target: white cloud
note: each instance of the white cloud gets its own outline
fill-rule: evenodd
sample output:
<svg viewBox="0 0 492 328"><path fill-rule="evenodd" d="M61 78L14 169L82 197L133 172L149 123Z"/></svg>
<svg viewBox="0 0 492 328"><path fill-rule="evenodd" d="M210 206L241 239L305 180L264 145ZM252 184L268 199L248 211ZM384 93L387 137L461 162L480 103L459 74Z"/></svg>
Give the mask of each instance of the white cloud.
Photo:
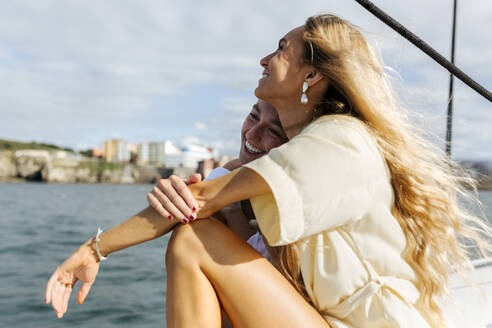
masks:
<svg viewBox="0 0 492 328"><path fill-rule="evenodd" d="M229 113L232 113L242 115L250 111L253 105L256 101L256 98L253 96L249 98L241 97L227 97L220 99L220 103L223 109Z"/></svg>
<svg viewBox="0 0 492 328"><path fill-rule="evenodd" d="M196 129L201 130L205 130L207 129L207 125L205 123L201 122L194 122L193 124Z"/></svg>
<svg viewBox="0 0 492 328"><path fill-rule="evenodd" d="M426 124L440 136L443 132L449 74L405 40L398 36L354 1L259 1L173 2L169 1L123 2L115 1L91 2L29 1L2 1L0 5L0 129L0 138L54 142L67 146L82 144L99 144L114 130L121 131L121 138L138 138L143 136L164 139L178 139L193 132L202 139L235 153L234 148L239 145L239 130L243 119L255 100L252 92L261 71L259 59L274 49L278 39L292 27L302 24L308 15L329 11L336 13L362 27L368 37L378 43L386 63L401 73L402 79L400 91L408 108L424 115L431 122ZM461 4L458 10L457 62L461 68L489 88L492 84L492 34L483 32L491 29L492 6L488 0L477 0ZM418 0L408 3L380 0L374 2L446 56L450 53L451 2ZM490 121L490 104L457 82L455 107L456 115L455 153L457 157L492 158L492 149L485 144L492 139L485 125ZM200 100L184 108L175 97L185 97L191 88L202 91L200 97L217 99L217 105L206 107L213 111L212 118L200 111ZM190 131L189 119L207 125L206 131L195 125L196 131ZM207 91L213 84L215 92Z"/></svg>
<svg viewBox="0 0 492 328"><path fill-rule="evenodd" d="M239 97L226 97L219 100L219 107L218 111L221 115L213 115L206 118L207 129L204 133L200 134L201 139L205 141L209 145L218 150L222 153L234 156L237 156L240 148L240 133L243 122L256 100L255 96L249 97Z"/></svg>

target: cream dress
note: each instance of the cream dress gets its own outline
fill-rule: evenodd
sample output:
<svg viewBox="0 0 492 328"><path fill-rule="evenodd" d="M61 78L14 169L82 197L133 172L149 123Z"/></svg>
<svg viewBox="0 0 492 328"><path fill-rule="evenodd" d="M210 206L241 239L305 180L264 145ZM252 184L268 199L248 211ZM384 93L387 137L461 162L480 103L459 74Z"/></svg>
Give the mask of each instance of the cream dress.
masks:
<svg viewBox="0 0 492 328"><path fill-rule="evenodd" d="M401 227L390 211L395 201L389 171L374 139L357 119L340 116L324 116L313 122L289 142L271 151L266 155L244 166L257 172L269 185L271 193L253 198L251 202L261 231L271 246L295 243L299 252L301 272L309 295L318 308L328 312L327 320L335 327L429 327L414 305L419 295L415 286L416 274L402 257L406 241Z"/></svg>

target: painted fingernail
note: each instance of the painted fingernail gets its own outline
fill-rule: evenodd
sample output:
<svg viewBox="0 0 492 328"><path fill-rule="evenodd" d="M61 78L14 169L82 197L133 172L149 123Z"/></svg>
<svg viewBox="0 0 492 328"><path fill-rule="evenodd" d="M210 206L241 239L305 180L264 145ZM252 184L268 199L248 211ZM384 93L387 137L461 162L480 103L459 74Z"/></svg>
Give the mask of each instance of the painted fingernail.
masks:
<svg viewBox="0 0 492 328"><path fill-rule="evenodd" d="M185 218L184 217L183 222L188 223L189 223L189 220Z"/></svg>
<svg viewBox="0 0 492 328"><path fill-rule="evenodd" d="M192 209L194 213L196 211L196 207L194 205Z"/></svg>
<svg viewBox="0 0 492 328"><path fill-rule="evenodd" d="M173 218L172 215L169 215L168 218L170 220Z"/></svg>
<svg viewBox="0 0 492 328"><path fill-rule="evenodd" d="M191 216L189 217L191 221L195 220L195 217L193 215L189 215Z"/></svg>

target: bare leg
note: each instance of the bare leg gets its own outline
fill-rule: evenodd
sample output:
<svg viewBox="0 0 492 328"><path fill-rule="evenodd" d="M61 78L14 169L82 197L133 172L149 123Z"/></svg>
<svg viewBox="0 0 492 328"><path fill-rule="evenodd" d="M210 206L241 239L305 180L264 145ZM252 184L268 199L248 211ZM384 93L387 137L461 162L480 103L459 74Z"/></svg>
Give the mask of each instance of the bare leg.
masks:
<svg viewBox="0 0 492 328"><path fill-rule="evenodd" d="M167 315L168 327L220 327L220 302L227 313L235 327L329 327L329 325L318 312L307 303L278 271L264 258L223 224L213 219L205 219L175 228L169 243L166 258L166 266L168 271L167 304Z"/></svg>
<svg viewBox="0 0 492 328"><path fill-rule="evenodd" d="M169 241L166 256L167 284L166 299L166 319L168 328L177 327L214 327L216 328L221 326L221 307L214 289L211 283L202 272L200 267L194 263L194 256L198 250L195 245L182 245L181 236L173 232ZM188 225L175 226L175 229L186 230ZM182 252L182 256L171 256L176 252Z"/></svg>

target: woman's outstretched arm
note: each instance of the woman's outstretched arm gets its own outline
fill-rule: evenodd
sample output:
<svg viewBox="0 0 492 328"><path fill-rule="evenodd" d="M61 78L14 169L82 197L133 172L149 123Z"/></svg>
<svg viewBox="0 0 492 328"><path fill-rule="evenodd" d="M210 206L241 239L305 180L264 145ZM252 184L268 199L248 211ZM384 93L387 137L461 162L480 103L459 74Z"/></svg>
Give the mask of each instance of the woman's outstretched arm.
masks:
<svg viewBox="0 0 492 328"><path fill-rule="evenodd" d="M184 183L169 184L169 189L166 193L174 202L174 206L180 210L181 216L175 215L176 218L188 217L192 211L189 206L197 200L199 208L198 213L199 218L209 217L213 213L230 203L265 193L269 191L268 186L260 176L247 168L240 168L224 176L216 179L190 185L189 188L182 188ZM77 297L79 304L82 304L96 278L99 267L99 259L95 251L94 238L91 238L57 268L49 280L46 287L45 302L51 303L60 319L67 310L68 302L72 289L77 281L81 280L82 284ZM176 219L170 220L162 217L162 211L157 212L153 208L149 207L124 222L100 235L98 245L101 255L106 256L113 252L159 237L172 230L175 225L182 222Z"/></svg>
<svg viewBox="0 0 492 328"><path fill-rule="evenodd" d="M99 259L95 249L94 238L91 238L82 245L57 268L49 280L46 287L45 298L46 304L51 303L59 319L67 310L69 297L76 282L80 280L82 285L78 293L77 300L79 304L83 303L90 289L96 278L99 267ZM116 251L160 237L170 231L181 221L164 218L152 208L148 207L112 229L105 232L99 236L100 240L98 244L99 249L102 256L106 256Z"/></svg>
<svg viewBox="0 0 492 328"><path fill-rule="evenodd" d="M187 186L182 180L174 179L163 179L160 184L168 185L168 189L161 193L168 195L176 208L181 209L182 215L174 215L175 218L189 218L193 213L193 204L198 205L197 218L207 218L227 205L245 199L264 194L270 191L269 187L259 175L247 168L238 168L230 173L215 179L191 184ZM166 213L158 212L152 207L148 207L126 221L100 235L100 241L98 245L102 255L105 256L116 251L154 239L163 235L170 231L181 220L162 218L171 215ZM184 201L178 202L181 198Z"/></svg>

